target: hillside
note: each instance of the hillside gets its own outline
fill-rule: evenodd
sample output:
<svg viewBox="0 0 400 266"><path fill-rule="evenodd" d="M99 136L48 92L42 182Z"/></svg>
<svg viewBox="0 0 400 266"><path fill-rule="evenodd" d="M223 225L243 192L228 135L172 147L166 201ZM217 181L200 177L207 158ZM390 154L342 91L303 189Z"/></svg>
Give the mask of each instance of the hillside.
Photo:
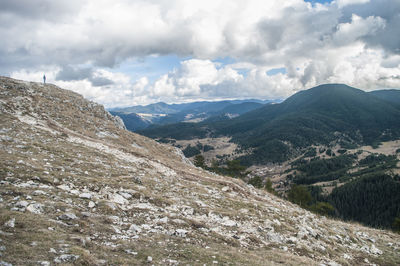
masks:
<svg viewBox="0 0 400 266"><path fill-rule="evenodd" d="M239 180L216 175L190 165L176 149L125 130L120 121L106 112L102 106L88 101L79 95L50 84L44 85L0 77L1 142L0 231L1 265L39 264L142 265L147 263L161 265L196 264L273 265L277 264L294 265L342 265L365 264L396 265L400 263L400 236L391 232L333 220L313 214L262 190L255 189Z"/></svg>
<svg viewBox="0 0 400 266"><path fill-rule="evenodd" d="M386 89L388 90L377 90L369 92L370 94L374 95L374 96L382 99L395 104L400 105L400 90L390 89Z"/></svg>
<svg viewBox="0 0 400 266"><path fill-rule="evenodd" d="M195 138L230 136L234 142L240 145L242 149L251 151L248 155L238 158L247 165L262 164L273 162L283 162L299 154L301 150L313 144L333 145L337 142L345 143L349 145L370 145L384 141L400 138L400 109L397 105L389 103L369 93L341 84L327 84L297 93L279 104L268 105L242 115L234 119L217 122L205 122L194 125L187 125L177 124L143 130L138 133L154 138L189 139Z"/></svg>

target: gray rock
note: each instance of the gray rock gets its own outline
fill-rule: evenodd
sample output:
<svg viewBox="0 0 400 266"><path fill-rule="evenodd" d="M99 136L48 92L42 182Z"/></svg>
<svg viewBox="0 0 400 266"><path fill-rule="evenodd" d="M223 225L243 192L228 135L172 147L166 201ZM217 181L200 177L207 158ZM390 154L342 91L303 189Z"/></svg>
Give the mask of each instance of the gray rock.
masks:
<svg viewBox="0 0 400 266"><path fill-rule="evenodd" d="M75 214L71 213L67 213L60 215L58 218L61 220L67 221L72 220L78 219L78 218Z"/></svg>
<svg viewBox="0 0 400 266"><path fill-rule="evenodd" d="M92 201L91 200L88 204L88 205L89 208L93 208L97 205Z"/></svg>
<svg viewBox="0 0 400 266"><path fill-rule="evenodd" d="M142 224L141 227L145 230L150 230L151 228L151 226L147 224Z"/></svg>
<svg viewBox="0 0 400 266"><path fill-rule="evenodd" d="M129 229L129 231L134 232L132 233L138 234L142 232L142 229L138 226L134 224L132 224Z"/></svg>
<svg viewBox="0 0 400 266"><path fill-rule="evenodd" d="M168 219L169 221L168 217L164 217L160 219L159 218L159 223L164 223L164 224L168 223Z"/></svg>
<svg viewBox="0 0 400 266"><path fill-rule="evenodd" d="M292 236L288 238L286 242L290 244L295 244L299 241L298 240L296 237Z"/></svg>
<svg viewBox="0 0 400 266"><path fill-rule="evenodd" d="M343 257L344 259L349 260L353 258L349 255L345 253L344 252Z"/></svg>
<svg viewBox="0 0 400 266"><path fill-rule="evenodd" d="M42 266L50 266L51 265L49 261L38 261L38 264Z"/></svg>
<svg viewBox="0 0 400 266"><path fill-rule="evenodd" d="M183 220L179 219L173 219L172 222L178 224L185 224L187 223Z"/></svg>
<svg viewBox="0 0 400 266"><path fill-rule="evenodd" d="M16 227L15 226L15 218L11 218L11 219L7 221L4 225L4 226L12 228Z"/></svg>
<svg viewBox="0 0 400 266"><path fill-rule="evenodd" d="M35 190L32 194L35 196L46 195L47 193L41 190Z"/></svg>
<svg viewBox="0 0 400 266"><path fill-rule="evenodd" d="M138 253L131 250L132 249L127 249L124 251L128 254L133 255L137 255Z"/></svg>
<svg viewBox="0 0 400 266"><path fill-rule="evenodd" d="M129 201L122 196L116 193L111 195L110 196L110 201L112 201L112 202L117 204L124 205L129 203Z"/></svg>
<svg viewBox="0 0 400 266"><path fill-rule="evenodd" d="M184 229L176 229L174 233L174 235L184 238L185 238L187 233L188 233L188 231Z"/></svg>
<svg viewBox="0 0 400 266"><path fill-rule="evenodd" d="M273 232L268 232L266 236L267 239L271 242L277 243L281 243L283 242L283 238L280 234Z"/></svg>
<svg viewBox="0 0 400 266"><path fill-rule="evenodd" d="M92 194L90 193L85 192L80 194L79 193L79 197L85 199L91 199L92 198Z"/></svg>
<svg viewBox="0 0 400 266"><path fill-rule="evenodd" d="M126 192L120 191L121 192L117 192L126 199L128 199L132 198L132 195L131 194Z"/></svg>
<svg viewBox="0 0 400 266"><path fill-rule="evenodd" d="M361 247L360 250L368 254L370 254L370 251L368 246L366 245L365 245Z"/></svg>
<svg viewBox="0 0 400 266"><path fill-rule="evenodd" d="M224 217L221 223L223 225L228 227L232 227L237 226L237 223L234 221L230 219L228 218L230 217Z"/></svg>
<svg viewBox="0 0 400 266"><path fill-rule="evenodd" d="M14 266L10 263L8 263L4 261L0 261L0 266Z"/></svg>
<svg viewBox="0 0 400 266"><path fill-rule="evenodd" d="M23 201L19 201L14 205L18 208L26 208L29 204L29 202L25 201L21 200Z"/></svg>
<svg viewBox="0 0 400 266"><path fill-rule="evenodd" d="M90 217L93 215L89 212L81 212L81 215L86 218L89 217Z"/></svg>
<svg viewBox="0 0 400 266"><path fill-rule="evenodd" d="M330 261L330 263L329 261L327 265L330 266L339 266L341 265L333 261Z"/></svg>
<svg viewBox="0 0 400 266"><path fill-rule="evenodd" d="M71 189L68 185L64 184L60 185L59 185L56 187L65 191L70 191Z"/></svg>
<svg viewBox="0 0 400 266"><path fill-rule="evenodd" d="M32 213L39 214L41 214L43 211L43 205L39 203L33 203L31 204L25 209Z"/></svg>
<svg viewBox="0 0 400 266"><path fill-rule="evenodd" d="M147 258L147 262L152 262L152 260L153 260L151 256L148 256Z"/></svg>
<svg viewBox="0 0 400 266"><path fill-rule="evenodd" d="M49 252L52 253L57 253L57 252L54 248L50 248Z"/></svg>
<svg viewBox="0 0 400 266"><path fill-rule="evenodd" d="M382 255L383 253L382 251L377 248L376 247L374 244L372 244L370 249L370 253L374 254L375 255Z"/></svg>
<svg viewBox="0 0 400 266"><path fill-rule="evenodd" d="M64 254L60 256L55 258L54 261L56 263L67 263L76 261L79 257L79 255L68 254Z"/></svg>

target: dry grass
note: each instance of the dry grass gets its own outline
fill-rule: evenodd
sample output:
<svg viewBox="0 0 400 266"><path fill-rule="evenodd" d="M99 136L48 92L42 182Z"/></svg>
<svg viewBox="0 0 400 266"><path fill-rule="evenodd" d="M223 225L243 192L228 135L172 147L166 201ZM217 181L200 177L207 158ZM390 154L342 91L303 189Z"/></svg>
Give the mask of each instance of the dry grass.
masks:
<svg viewBox="0 0 400 266"><path fill-rule="evenodd" d="M0 115L2 125L0 159L0 231L0 244L6 247L0 259L17 265L35 264L39 261L51 261L62 254L80 255L73 263L79 265L142 265L147 263L147 257L152 256L154 264L169 265L176 261L181 264L200 265L212 265L214 261L224 265L313 265L322 262L336 261L345 264L343 253L350 253L354 258L350 264L366 258L382 265L399 264L400 260L396 247L400 247L400 237L392 233L366 228L356 224L347 224L313 215L266 192L250 188L241 181L211 174L185 164L173 148L117 128L101 107L92 105L76 94L50 86L44 87L33 83L34 95L14 89L0 90L1 100L11 104ZM347 233L358 248L366 242L354 233L358 231L366 232L377 240L375 246L383 251L383 255L377 257L353 250L329 237L340 233L331 228L347 228ZM305 236L297 248L286 242L286 238L297 235L300 226L321 231L321 237ZM13 210L17 202L21 200L43 204L42 214ZM16 112L19 107L26 115L37 114L37 124L31 124L20 121ZM267 240L266 235L272 229L265 223L269 220L274 231L282 237L282 243L272 243ZM21 93L33 101L21 101L22 108L12 104ZM111 201L114 195L127 196L127 205ZM305 248L316 244L323 244L329 247L324 252ZM71 212L79 218L71 220L61 220L60 215ZM119 137L102 138L95 134L101 130ZM141 232L136 235L128 230L132 224L140 227ZM186 237L179 237L175 232L180 228L188 231ZM3 225L12 218L16 219L14 229ZM88 200L79 196L83 192L90 193L94 196ZM227 219L235 222L241 226L224 225ZM82 141L74 143L72 136ZM388 242L394 242L393 247L387 246ZM229 190L225 192L221 188L228 186ZM16 81L14 86L24 86ZM96 206L88 207L90 201ZM284 246L288 247L288 251L283 251Z"/></svg>

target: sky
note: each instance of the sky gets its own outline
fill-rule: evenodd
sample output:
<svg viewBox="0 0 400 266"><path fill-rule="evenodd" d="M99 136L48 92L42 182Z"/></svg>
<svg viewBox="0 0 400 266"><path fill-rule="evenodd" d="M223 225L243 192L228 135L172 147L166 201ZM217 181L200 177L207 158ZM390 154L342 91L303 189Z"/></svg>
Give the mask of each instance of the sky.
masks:
<svg viewBox="0 0 400 266"><path fill-rule="evenodd" d="M376 89L400 88L400 0L268 0L207 0L197 1L175 0L73 0L65 1L43 0L0 0L0 75L26 80L41 82L44 73L48 82L79 93L91 100L103 104L108 108L148 104L161 101L173 103L207 100L257 98L262 99L283 99L299 91L326 83L343 83L368 91Z"/></svg>

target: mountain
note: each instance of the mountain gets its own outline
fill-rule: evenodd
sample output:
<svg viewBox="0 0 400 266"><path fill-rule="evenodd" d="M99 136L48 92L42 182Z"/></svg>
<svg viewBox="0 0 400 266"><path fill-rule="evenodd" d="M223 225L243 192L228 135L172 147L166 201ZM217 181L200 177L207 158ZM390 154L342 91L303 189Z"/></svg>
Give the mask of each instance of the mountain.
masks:
<svg viewBox="0 0 400 266"><path fill-rule="evenodd" d="M120 117L128 130L133 131L144 129L150 126L153 122L145 119L141 116L134 113L127 114L123 113L119 113L114 111L109 111L112 115Z"/></svg>
<svg viewBox="0 0 400 266"><path fill-rule="evenodd" d="M246 100L235 100L213 101L214 102L207 101L203 101L187 103L177 104L167 104L163 102L156 103L147 105L143 105L120 108L111 108L109 111L120 113L135 113L158 114L172 114L184 111L196 110L196 112L216 111L225 108L226 106L244 103L254 103L263 104L273 102L268 100L248 99Z"/></svg>
<svg viewBox="0 0 400 266"><path fill-rule="evenodd" d="M141 131L138 133L154 138L188 139L193 138L228 136L232 137L231 141L239 144L242 150L251 150L252 152L240 158L246 165L273 162L282 162L296 155L298 151L314 144L322 144L327 145L334 142L345 142L353 145L372 144L387 140L400 138L400 111L399 107L369 93L341 84L327 84L296 93L280 104L267 105L263 107L244 114L234 119L207 123L207 121L193 125L185 125L181 124L164 126Z"/></svg>
<svg viewBox="0 0 400 266"><path fill-rule="evenodd" d="M360 264L399 265L400 236L392 232L334 220L314 214L262 190L249 186L240 180L213 174L190 165L178 150L126 130L120 119L114 117L100 105L86 100L80 95L54 86L0 77L0 118L1 122L0 179L0 202L1 252L0 265L52 264L97 265L139 265L150 264L173 265L200 264L273 265Z"/></svg>
<svg viewBox="0 0 400 266"><path fill-rule="evenodd" d="M158 114L170 114L178 112L181 110L182 106L176 105L171 105L162 102L156 103L148 105L142 106L143 105L129 107L121 108L113 108L109 110L118 113L123 113L127 114L132 113L137 113Z"/></svg>
<svg viewBox="0 0 400 266"><path fill-rule="evenodd" d="M379 98L395 104L400 105L400 90L392 89L388 89L386 90L377 90L369 92L371 94Z"/></svg>
<svg viewBox="0 0 400 266"><path fill-rule="evenodd" d="M166 104L162 102L145 106L136 106L124 108L116 108L109 110L112 114L121 117L128 129L134 131L140 130L152 126L182 122L198 122L213 117L219 120L228 119L252 110L259 108L269 101L253 100L229 100L231 101L202 102L198 102L179 104Z"/></svg>

